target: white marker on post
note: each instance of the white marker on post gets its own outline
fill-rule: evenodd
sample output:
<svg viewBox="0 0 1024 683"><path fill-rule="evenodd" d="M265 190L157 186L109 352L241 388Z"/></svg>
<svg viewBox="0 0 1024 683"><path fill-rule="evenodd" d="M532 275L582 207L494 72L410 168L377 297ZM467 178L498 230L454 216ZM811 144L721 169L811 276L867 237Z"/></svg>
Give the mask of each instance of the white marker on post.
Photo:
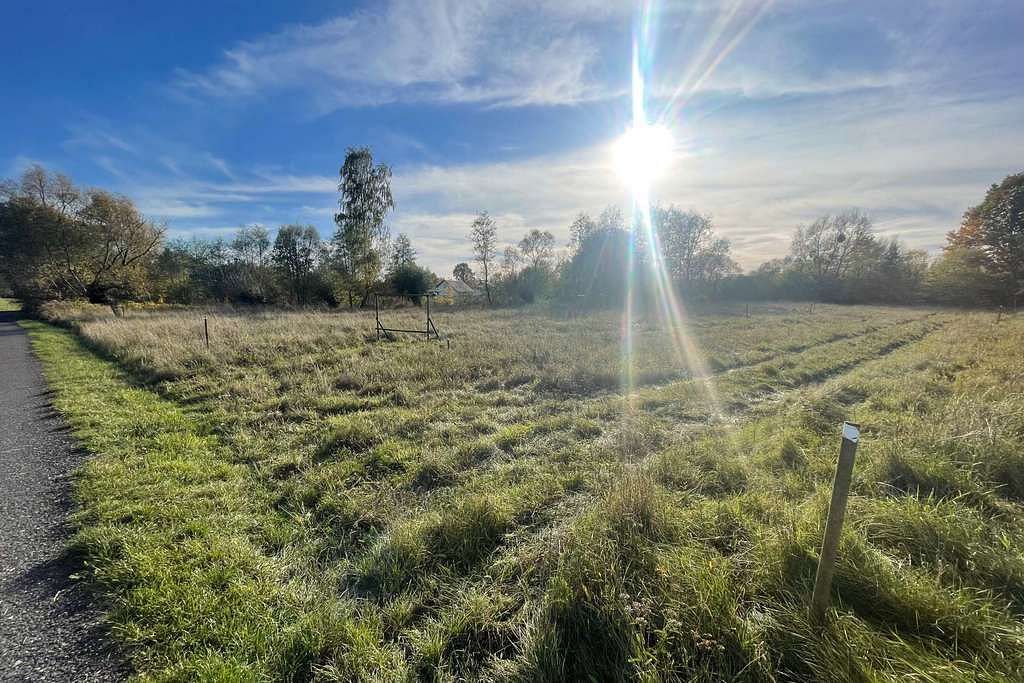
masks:
<svg viewBox="0 0 1024 683"><path fill-rule="evenodd" d="M848 440L854 443L858 443L860 433L858 425L844 421L842 435L844 439Z"/></svg>

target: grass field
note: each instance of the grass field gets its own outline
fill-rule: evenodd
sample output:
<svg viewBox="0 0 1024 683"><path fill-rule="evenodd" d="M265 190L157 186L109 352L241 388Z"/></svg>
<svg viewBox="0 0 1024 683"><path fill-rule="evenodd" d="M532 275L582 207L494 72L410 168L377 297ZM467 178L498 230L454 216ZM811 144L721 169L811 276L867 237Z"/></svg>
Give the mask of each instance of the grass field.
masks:
<svg viewBox="0 0 1024 683"><path fill-rule="evenodd" d="M922 309L778 305L755 308L750 318L726 311L700 313L687 325L702 358L686 360L673 336L652 319L631 326L632 359L624 364L621 315L558 316L541 311L439 312L434 320L452 342L374 341L372 313L212 313L207 351L200 312L131 310L121 320L82 307L52 308L49 316L73 329L26 322L61 409L94 457L79 477L76 545L96 586L110 597L111 619L140 672L167 679L486 680L1008 680L1024 671L1024 363L1024 318ZM864 427L833 594L835 610L822 626L808 621L808 605L843 418ZM391 312L395 324L420 324L418 312Z"/></svg>

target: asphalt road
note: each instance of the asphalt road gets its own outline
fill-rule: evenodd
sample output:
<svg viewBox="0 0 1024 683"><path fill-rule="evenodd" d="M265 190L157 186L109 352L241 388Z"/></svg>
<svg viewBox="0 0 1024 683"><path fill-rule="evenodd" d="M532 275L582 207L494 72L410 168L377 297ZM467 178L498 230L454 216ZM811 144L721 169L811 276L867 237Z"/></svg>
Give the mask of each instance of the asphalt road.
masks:
<svg viewBox="0 0 1024 683"><path fill-rule="evenodd" d="M80 562L66 552L69 532L66 519L71 509L71 474L84 457L68 433L66 424L50 405L50 396L38 362L31 352L26 333L16 324L17 314L0 312L0 681L119 681L127 675L123 660L113 648L87 589L69 577L80 570Z"/></svg>

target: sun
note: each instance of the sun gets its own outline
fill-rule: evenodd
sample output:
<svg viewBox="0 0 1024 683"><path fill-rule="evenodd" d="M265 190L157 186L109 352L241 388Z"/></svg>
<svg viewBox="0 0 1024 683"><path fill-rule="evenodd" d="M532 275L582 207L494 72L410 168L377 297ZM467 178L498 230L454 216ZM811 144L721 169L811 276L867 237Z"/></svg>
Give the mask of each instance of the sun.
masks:
<svg viewBox="0 0 1024 683"><path fill-rule="evenodd" d="M622 180L630 186L635 193L646 194L652 182L662 175L668 167L672 158L673 140L671 133L665 126L644 124L630 127L614 144L614 153L616 169Z"/></svg>

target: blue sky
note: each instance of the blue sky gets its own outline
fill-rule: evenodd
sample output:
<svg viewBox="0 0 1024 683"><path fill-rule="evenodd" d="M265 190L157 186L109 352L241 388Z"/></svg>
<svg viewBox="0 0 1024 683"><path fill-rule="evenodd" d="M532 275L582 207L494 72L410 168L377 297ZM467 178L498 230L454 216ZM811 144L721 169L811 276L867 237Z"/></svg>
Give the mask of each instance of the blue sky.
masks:
<svg viewBox="0 0 1024 683"><path fill-rule="evenodd" d="M442 274L470 256L465 237L474 213L485 208L497 218L502 242L514 243L529 228L550 229L564 243L573 215L614 203L628 209L629 194L614 170L610 146L630 122L630 63L636 5L605 1L429 0L361 3L225 1L160 3L7 1L0 36L0 176L13 176L34 161L67 173L80 183L125 192L175 236L228 236L242 224L313 223L325 237L332 233L338 168L349 145L370 145L378 159L393 166L397 210L390 220L393 233L408 232L425 263ZM857 206L871 213L880 232L899 236L913 246L935 251L966 207L980 199L988 185L1024 168L1024 7L1019 0L859 2L820 0L692 0L651 3L649 111L674 132L673 162L653 190L657 200L709 213L745 267L785 253L793 228L823 213Z"/></svg>

